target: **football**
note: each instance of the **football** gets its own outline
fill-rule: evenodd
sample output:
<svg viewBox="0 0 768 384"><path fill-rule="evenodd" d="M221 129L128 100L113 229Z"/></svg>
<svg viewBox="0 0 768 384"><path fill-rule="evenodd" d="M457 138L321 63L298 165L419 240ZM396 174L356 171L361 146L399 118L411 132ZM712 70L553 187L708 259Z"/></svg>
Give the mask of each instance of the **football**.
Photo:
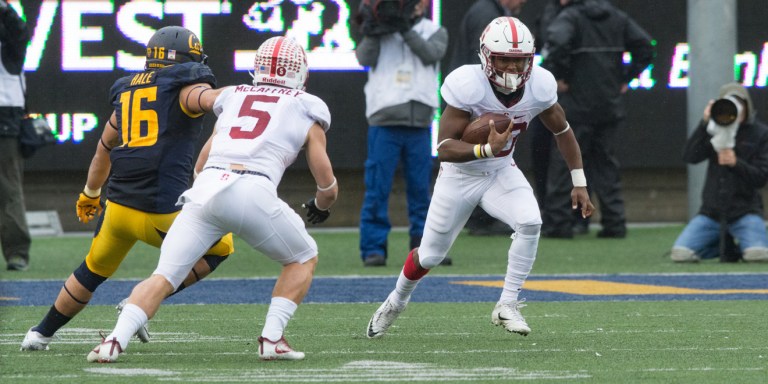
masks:
<svg viewBox="0 0 768 384"><path fill-rule="evenodd" d="M461 140L468 143L477 144L486 144L490 131L489 122L493 119L497 132L502 133L505 131L510 123L510 117L503 114L493 113L486 113L471 121L464 130Z"/></svg>

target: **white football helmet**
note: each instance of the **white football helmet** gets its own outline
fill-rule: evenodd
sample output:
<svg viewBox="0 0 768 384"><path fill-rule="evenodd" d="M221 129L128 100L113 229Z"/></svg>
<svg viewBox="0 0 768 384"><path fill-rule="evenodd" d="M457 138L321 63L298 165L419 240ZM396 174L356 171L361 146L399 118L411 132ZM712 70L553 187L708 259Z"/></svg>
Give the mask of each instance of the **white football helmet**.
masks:
<svg viewBox="0 0 768 384"><path fill-rule="evenodd" d="M254 65L253 84L262 83L273 84L290 88L304 90L306 81L308 77L308 70L307 57L305 51L294 39L280 36L271 38L262 43L256 53Z"/></svg>
<svg viewBox="0 0 768 384"><path fill-rule="evenodd" d="M479 54L483 71L498 91L507 94L514 92L522 86L529 79L532 69L535 50L534 37L526 26L519 19L512 17L498 17L489 23L480 38L480 50ZM495 56L508 57L523 57L528 59L523 70L518 72L506 72L493 66L493 60Z"/></svg>

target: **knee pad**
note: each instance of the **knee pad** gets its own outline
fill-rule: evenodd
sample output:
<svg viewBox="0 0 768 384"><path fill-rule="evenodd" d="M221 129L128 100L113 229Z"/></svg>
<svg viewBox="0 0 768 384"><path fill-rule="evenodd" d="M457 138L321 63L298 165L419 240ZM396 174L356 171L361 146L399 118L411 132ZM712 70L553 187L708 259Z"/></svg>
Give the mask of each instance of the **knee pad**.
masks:
<svg viewBox="0 0 768 384"><path fill-rule="evenodd" d="M203 258L209 266L211 272L213 272L218 266L221 263L228 257L226 256L208 255L204 255Z"/></svg>
<svg viewBox="0 0 768 384"><path fill-rule="evenodd" d="M523 224L525 225L520 225L515 229L515 233L518 233L522 235L531 236L537 236L540 234L541 230L541 224Z"/></svg>
<svg viewBox="0 0 768 384"><path fill-rule="evenodd" d="M681 263L692 262L696 262L700 261L700 257L692 250L684 247L674 247L671 251L670 256L671 260L675 262Z"/></svg>
<svg viewBox="0 0 768 384"><path fill-rule="evenodd" d="M764 262L768 261L768 248L760 247L751 247L744 250L743 257L744 261L759 262Z"/></svg>
<svg viewBox="0 0 768 384"><path fill-rule="evenodd" d="M84 287L89 291L93 293L107 278L99 275L91 271L87 266L86 262L84 260L79 267L73 272L73 274L80 284Z"/></svg>

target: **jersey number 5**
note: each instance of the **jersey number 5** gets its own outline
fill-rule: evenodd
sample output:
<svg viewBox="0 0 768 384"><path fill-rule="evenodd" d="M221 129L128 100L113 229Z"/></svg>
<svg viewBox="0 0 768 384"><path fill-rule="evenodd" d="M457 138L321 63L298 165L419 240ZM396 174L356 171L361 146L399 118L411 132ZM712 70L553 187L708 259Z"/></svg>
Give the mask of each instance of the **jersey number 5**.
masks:
<svg viewBox="0 0 768 384"><path fill-rule="evenodd" d="M244 100L239 112L238 117L249 116L255 118L256 122L251 130L245 130L241 127L231 127L229 134L232 139L253 139L261 135L268 125L271 119L271 115L266 111L254 108L255 103L277 103L279 99L279 96L256 95L247 95Z"/></svg>
<svg viewBox="0 0 768 384"><path fill-rule="evenodd" d="M124 92L120 95L121 111L121 123L122 139L123 143L129 147L153 146L157 141L159 132L157 111L150 109L142 109L142 100L149 104L156 101L157 97L157 86L152 87L142 88L131 91ZM143 124L146 131L142 132Z"/></svg>

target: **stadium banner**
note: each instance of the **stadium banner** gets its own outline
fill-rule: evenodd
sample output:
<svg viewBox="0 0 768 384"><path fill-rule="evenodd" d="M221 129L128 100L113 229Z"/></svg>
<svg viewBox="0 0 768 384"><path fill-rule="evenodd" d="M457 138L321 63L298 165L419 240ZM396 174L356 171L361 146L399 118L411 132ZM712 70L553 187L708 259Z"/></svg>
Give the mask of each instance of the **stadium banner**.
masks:
<svg viewBox="0 0 768 384"><path fill-rule="evenodd" d="M363 89L366 79L366 70L357 63L354 50L361 37L354 19L360 0L267 0L263 1L183 0L115 0L10 0L10 4L29 22L32 32L25 63L30 110L43 116L56 131L58 144L40 152L27 161L27 169L34 171L67 170L86 170L111 109L107 92L116 79L144 68L144 45L156 30L166 25L181 25L195 32L200 38L220 85L249 83L254 53L260 43L275 35L293 36L307 50L310 71L307 90L327 101L332 114L332 128L329 134L329 152L336 168L363 169L367 129ZM619 152L625 167L682 167L681 153L687 132L685 96L688 83L689 49L686 39L686 1L652 0L643 1L615 0L614 4L635 18L654 38L658 57L631 85L627 100L629 115ZM743 0L738 2L738 52L734 59L734 78L750 89L759 113L763 119L768 105L768 29L764 28L765 0ZM473 0L432 0L431 17L449 30L449 36L457 36L461 18ZM527 2L519 18L529 25L533 25L545 2ZM527 149L518 144L518 162L525 163ZM215 122L214 116L206 116L206 136ZM447 68L452 42L442 66ZM649 158L647 148L654 148L655 155ZM623 59L627 62L632 59L627 53ZM306 167L301 159L296 166ZM433 129L437 127L438 111Z"/></svg>

